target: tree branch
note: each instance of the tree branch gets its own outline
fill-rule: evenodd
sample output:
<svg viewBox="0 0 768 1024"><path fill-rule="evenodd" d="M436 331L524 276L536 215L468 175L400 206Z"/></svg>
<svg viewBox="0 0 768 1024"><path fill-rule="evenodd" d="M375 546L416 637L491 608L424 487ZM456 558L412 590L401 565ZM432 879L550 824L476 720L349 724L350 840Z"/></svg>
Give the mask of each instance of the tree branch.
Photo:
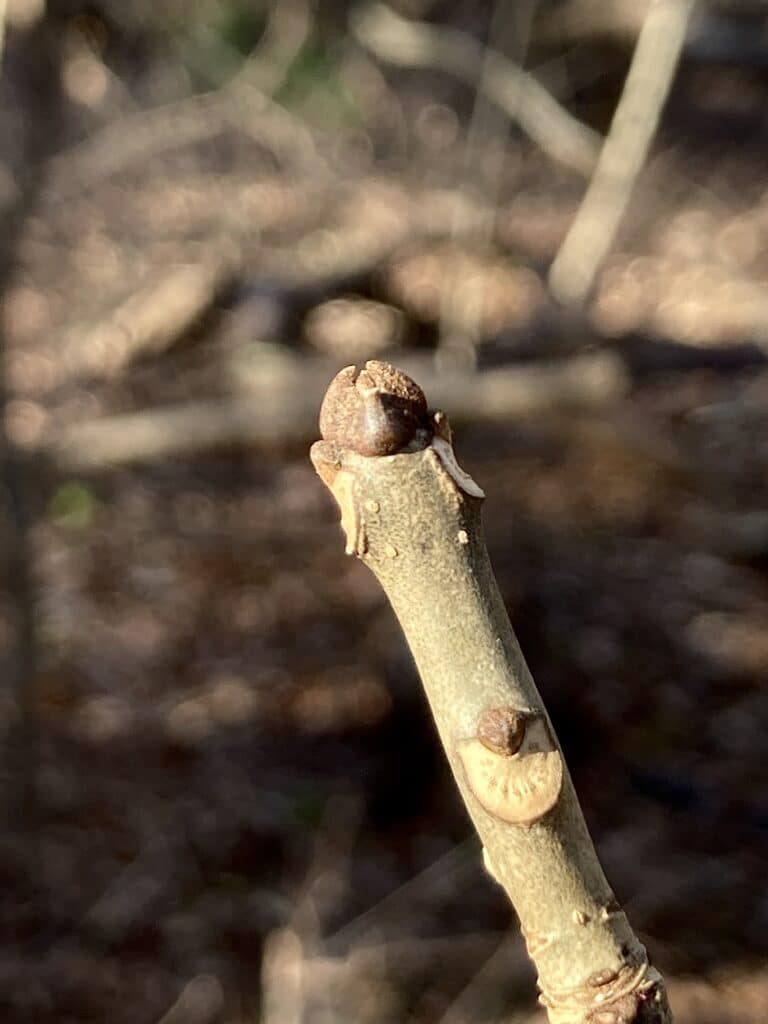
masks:
<svg viewBox="0 0 768 1024"><path fill-rule="evenodd" d="M434 68L455 76L473 86L480 82L486 96L551 157L587 176L593 171L601 138L597 133L574 117L531 75L497 52L483 47L465 33L403 18L382 3L371 3L352 13L350 24L352 31L360 43L381 59L400 67Z"/></svg>
<svg viewBox="0 0 768 1024"><path fill-rule="evenodd" d="M268 447L305 442L314 435L317 405L332 364L325 361L268 360L256 361L252 379L241 380L239 387L247 393L227 398L193 401L58 426L40 442L42 449L63 472L91 472L120 465L204 452L215 448L247 444ZM628 379L619 359L614 354L598 352L556 362L498 368L471 376L466 373L435 374L433 359L411 358L406 365L427 379L439 400L453 409L457 419L479 422L507 422L559 408L591 410L612 405L627 391Z"/></svg>
<svg viewBox="0 0 768 1024"><path fill-rule="evenodd" d="M688 22L695 0L654 0L639 35L629 72L595 171L578 211L550 269L549 280L550 290L560 302L577 305L583 303L590 293L597 273L612 243L637 178L644 163L672 82L684 41Z"/></svg>
<svg viewBox="0 0 768 1024"><path fill-rule="evenodd" d="M649 961L603 875L549 718L517 644L487 557L480 521L482 490L455 464L446 416L428 412L422 391L402 373L385 363L368 362L362 372L348 366L330 384L320 413L322 440L312 447L312 462L340 505L348 552L357 554L379 579L401 624L418 667L455 780L484 846L486 867L505 890L517 911L529 953L538 968L541 999L553 1024L668 1024L671 1020L663 980Z"/></svg>
<svg viewBox="0 0 768 1024"><path fill-rule="evenodd" d="M149 279L111 311L109 317L87 327L79 324L65 335L62 350L64 368L62 375L73 377L109 378L115 376L136 360L161 353L171 348L191 330L210 311L214 304L234 283L240 260L238 254L212 251L204 261L188 264L179 264L155 270Z"/></svg>

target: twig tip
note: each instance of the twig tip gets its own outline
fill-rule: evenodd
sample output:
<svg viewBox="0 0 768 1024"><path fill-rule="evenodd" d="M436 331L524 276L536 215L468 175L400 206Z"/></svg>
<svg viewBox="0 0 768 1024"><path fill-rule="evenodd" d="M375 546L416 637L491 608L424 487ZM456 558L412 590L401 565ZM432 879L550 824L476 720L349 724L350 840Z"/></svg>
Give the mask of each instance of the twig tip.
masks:
<svg viewBox="0 0 768 1024"><path fill-rule="evenodd" d="M384 361L368 360L360 371L354 365L343 368L330 383L320 410L320 429L323 440L365 456L382 456L423 449L431 442L434 429L429 417L426 399L420 387L402 371Z"/></svg>

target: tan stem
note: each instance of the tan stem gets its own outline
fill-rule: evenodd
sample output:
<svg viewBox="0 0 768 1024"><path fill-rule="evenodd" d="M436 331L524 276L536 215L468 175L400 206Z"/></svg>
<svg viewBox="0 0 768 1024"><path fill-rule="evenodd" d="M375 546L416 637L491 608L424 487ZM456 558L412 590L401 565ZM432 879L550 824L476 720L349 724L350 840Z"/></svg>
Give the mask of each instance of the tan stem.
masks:
<svg viewBox="0 0 768 1024"><path fill-rule="evenodd" d="M602 872L549 718L515 638L488 560L481 525L481 491L454 463L444 418L436 420L438 433L424 449L389 455L363 456L336 443L318 442L312 449L313 463L341 506L348 552L357 554L379 579L401 624L414 657L459 790L484 845L486 866L509 896L518 915L551 1024L669 1024L671 1018L661 977L648 963L646 951L634 935Z"/></svg>

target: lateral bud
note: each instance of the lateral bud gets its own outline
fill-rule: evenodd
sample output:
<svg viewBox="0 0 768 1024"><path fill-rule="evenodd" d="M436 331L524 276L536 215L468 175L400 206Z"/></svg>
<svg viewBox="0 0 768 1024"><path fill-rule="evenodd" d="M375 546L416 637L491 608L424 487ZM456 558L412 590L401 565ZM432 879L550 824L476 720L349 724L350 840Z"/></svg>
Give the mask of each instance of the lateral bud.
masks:
<svg viewBox="0 0 768 1024"><path fill-rule="evenodd" d="M485 747L503 756L511 756L519 750L524 737L526 724L524 714L511 707L491 708L484 712L480 719L477 729L477 737Z"/></svg>
<svg viewBox="0 0 768 1024"><path fill-rule="evenodd" d="M557 803L563 783L562 756L553 740L546 722L540 715L511 708L497 708L484 712L478 724L475 737L460 744L458 750L469 787L483 808L492 815L511 824L529 827L542 819Z"/></svg>

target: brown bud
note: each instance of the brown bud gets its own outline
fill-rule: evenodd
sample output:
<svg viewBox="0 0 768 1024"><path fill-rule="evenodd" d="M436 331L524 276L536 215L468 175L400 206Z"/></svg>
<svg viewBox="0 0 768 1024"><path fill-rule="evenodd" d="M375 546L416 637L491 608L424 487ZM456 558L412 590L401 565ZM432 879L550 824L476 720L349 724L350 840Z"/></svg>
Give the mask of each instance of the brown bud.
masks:
<svg viewBox="0 0 768 1024"><path fill-rule="evenodd" d="M365 456L379 456L423 449L430 443L433 433L423 392L408 376L388 363L370 360L360 372L354 365L340 371L330 384L322 404L320 414L320 432L325 441Z"/></svg>
<svg viewBox="0 0 768 1024"><path fill-rule="evenodd" d="M477 729L477 737L486 748L504 756L511 756L519 750L525 734L526 723L525 716L511 706L486 710L481 717Z"/></svg>

